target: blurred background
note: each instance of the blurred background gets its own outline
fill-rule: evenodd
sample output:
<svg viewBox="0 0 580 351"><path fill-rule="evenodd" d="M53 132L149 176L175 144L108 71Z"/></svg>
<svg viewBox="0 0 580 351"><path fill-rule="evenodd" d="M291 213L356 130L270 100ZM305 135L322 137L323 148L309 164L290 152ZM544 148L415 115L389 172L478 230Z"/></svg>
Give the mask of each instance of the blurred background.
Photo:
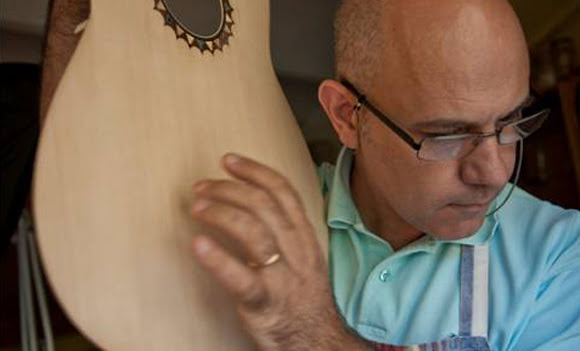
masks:
<svg viewBox="0 0 580 351"><path fill-rule="evenodd" d="M0 5L0 43L1 129L0 162L2 174L1 194L0 279L0 351L20 350L20 325L18 293L18 271L16 247L10 242L28 194L38 131L38 95L49 0L1 0ZM578 104L579 96L580 0L511 0L520 19L528 41L532 65L532 86L538 95L538 104L552 108L552 115L538 132L528 139L525 146L522 173L519 186L539 197L567 208L580 208L580 140ZM304 135L314 160L318 163L325 161L333 162L341 146L317 101L317 86L322 79L333 77L332 19L338 0L273 0L271 4L271 50L273 62L280 81ZM76 332L49 292L49 308L58 350L97 350L92 344Z"/></svg>

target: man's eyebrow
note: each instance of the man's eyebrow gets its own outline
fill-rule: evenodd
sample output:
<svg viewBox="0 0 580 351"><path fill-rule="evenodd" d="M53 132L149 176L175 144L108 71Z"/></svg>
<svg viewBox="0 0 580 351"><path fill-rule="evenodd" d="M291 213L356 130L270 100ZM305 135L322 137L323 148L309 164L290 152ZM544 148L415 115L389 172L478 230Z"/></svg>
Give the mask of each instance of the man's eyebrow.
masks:
<svg viewBox="0 0 580 351"><path fill-rule="evenodd" d="M440 118L442 119L438 119L416 123L411 126L411 129L415 130L419 130L432 128L451 129L470 127L477 126L473 122L469 122L464 120L458 119Z"/></svg>
<svg viewBox="0 0 580 351"><path fill-rule="evenodd" d="M440 118L427 121L419 122L412 124L410 128L414 130L419 130L431 128L450 129L475 128L480 125L471 121L468 121L457 118ZM506 116L508 116L514 112L520 109L527 107L533 99L533 95L528 94L518 105L505 115L499 116L498 120Z"/></svg>

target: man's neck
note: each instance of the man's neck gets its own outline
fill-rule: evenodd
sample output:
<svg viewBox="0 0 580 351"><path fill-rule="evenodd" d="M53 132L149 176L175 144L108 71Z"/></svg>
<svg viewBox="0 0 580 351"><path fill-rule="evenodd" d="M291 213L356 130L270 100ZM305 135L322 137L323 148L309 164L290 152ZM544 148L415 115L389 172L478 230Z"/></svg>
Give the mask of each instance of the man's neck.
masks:
<svg viewBox="0 0 580 351"><path fill-rule="evenodd" d="M387 241L395 251L424 236L423 233L404 221L392 208L385 198L370 185L369 178L356 164L356 160L353 160L353 168L350 177L350 185L351 195L360 215L361 219L368 230Z"/></svg>

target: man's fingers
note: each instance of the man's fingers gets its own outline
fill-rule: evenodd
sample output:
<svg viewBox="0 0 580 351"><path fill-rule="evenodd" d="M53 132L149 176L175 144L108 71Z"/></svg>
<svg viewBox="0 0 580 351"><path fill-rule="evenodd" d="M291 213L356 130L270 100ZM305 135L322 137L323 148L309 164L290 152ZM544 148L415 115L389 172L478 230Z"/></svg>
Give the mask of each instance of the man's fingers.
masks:
<svg viewBox="0 0 580 351"><path fill-rule="evenodd" d="M235 180L207 180L196 185L195 195L199 198L206 198L219 202L227 203L240 208L252 214L259 220L263 222L265 227L269 229L269 233L274 236L276 241L279 246L281 251L287 256L292 252L298 252L309 243L301 236L297 237L292 233L296 227L292 220L285 215L276 200L265 190L259 187L243 182Z"/></svg>
<svg viewBox="0 0 580 351"><path fill-rule="evenodd" d="M296 225L302 225L307 219L304 211L304 207L298 194L294 188L289 183L286 178L273 169L253 160L233 153L229 153L223 157L223 163L227 171L235 177L255 185L268 191L274 199L278 202L282 209Z"/></svg>
<svg viewBox="0 0 580 351"><path fill-rule="evenodd" d="M266 227L251 214L241 209L223 202L217 202L204 198L200 198L195 203L192 209L192 216L196 219L218 230L220 234L237 244L244 252L248 260L252 262L264 262L273 255L280 252L275 238Z"/></svg>
<svg viewBox="0 0 580 351"><path fill-rule="evenodd" d="M257 309L267 302L268 294L258 273L240 262L215 242L206 236L198 235L193 238L193 251L198 262L210 272L215 279L231 294L240 302L248 307Z"/></svg>
<svg viewBox="0 0 580 351"><path fill-rule="evenodd" d="M278 228L287 229L293 228L294 224L290 222L290 219L285 217L277 201L265 190L247 183L233 180L207 180L197 184L194 190L197 196L205 197L219 201L225 202L244 209L254 214L273 230Z"/></svg>

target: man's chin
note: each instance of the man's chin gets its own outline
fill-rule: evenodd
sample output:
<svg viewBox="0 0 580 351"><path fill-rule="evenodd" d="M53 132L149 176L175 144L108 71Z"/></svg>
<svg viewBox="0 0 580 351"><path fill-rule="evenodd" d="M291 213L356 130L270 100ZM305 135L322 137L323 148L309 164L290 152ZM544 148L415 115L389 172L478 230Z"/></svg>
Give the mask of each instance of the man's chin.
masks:
<svg viewBox="0 0 580 351"><path fill-rule="evenodd" d="M452 220L445 221L446 223L436 226L429 232L431 236L445 240L459 240L470 236L476 233L482 226L485 220L485 212L483 215L475 217L463 218L456 218Z"/></svg>

